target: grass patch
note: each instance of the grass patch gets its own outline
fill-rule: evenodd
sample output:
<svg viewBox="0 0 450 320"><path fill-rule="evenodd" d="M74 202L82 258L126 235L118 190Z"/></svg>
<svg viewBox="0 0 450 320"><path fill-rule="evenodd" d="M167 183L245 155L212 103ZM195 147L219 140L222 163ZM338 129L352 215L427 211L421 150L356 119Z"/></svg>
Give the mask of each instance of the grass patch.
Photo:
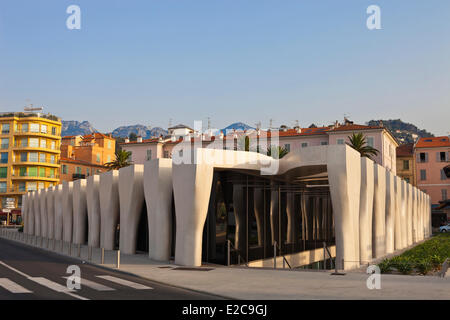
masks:
<svg viewBox="0 0 450 320"><path fill-rule="evenodd" d="M402 254L393 258L383 260L379 265L381 273L390 273L396 270L404 274L411 274L413 273L425 275L431 272L439 271L441 266L446 258L450 258L450 233L440 233L440 234L413 248L406 251Z"/></svg>

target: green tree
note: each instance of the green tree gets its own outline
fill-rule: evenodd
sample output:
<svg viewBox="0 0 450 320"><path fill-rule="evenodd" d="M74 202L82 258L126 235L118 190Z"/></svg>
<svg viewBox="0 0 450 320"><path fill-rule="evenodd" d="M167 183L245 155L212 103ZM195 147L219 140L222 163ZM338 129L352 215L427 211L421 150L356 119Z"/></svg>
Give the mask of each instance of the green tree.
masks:
<svg viewBox="0 0 450 320"><path fill-rule="evenodd" d="M129 160L131 156L131 152L123 150L120 150L115 152L115 160L111 162L106 163L105 165L108 169L109 170L117 170L121 168L126 167L132 164L131 160L130 162Z"/></svg>
<svg viewBox="0 0 450 320"><path fill-rule="evenodd" d="M132 131L129 135L129 140L132 141L137 141L137 134L136 134L133 132Z"/></svg>
<svg viewBox="0 0 450 320"><path fill-rule="evenodd" d="M364 133L353 133L352 136L348 137L350 142L349 145L361 154L361 157L366 157L373 160L371 156L376 156L379 152L378 150L368 145L367 146L366 137L362 134Z"/></svg>
<svg viewBox="0 0 450 320"><path fill-rule="evenodd" d="M271 145L267 150L267 155L272 157L276 159L280 159L287 155L289 152L286 148L281 146L277 146Z"/></svg>

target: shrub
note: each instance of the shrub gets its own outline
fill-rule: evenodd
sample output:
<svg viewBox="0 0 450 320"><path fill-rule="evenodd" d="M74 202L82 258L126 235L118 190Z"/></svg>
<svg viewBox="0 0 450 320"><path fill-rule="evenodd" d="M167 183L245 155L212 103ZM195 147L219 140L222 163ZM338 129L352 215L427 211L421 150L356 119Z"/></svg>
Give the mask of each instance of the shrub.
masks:
<svg viewBox="0 0 450 320"><path fill-rule="evenodd" d="M425 275L432 270L432 265L429 261L425 260L423 260L418 262L417 262L415 266L420 274Z"/></svg>
<svg viewBox="0 0 450 320"><path fill-rule="evenodd" d="M387 259L385 259L380 263L378 265L379 269L380 267L380 271L383 275L383 273L388 273L392 271L392 264L391 260Z"/></svg>

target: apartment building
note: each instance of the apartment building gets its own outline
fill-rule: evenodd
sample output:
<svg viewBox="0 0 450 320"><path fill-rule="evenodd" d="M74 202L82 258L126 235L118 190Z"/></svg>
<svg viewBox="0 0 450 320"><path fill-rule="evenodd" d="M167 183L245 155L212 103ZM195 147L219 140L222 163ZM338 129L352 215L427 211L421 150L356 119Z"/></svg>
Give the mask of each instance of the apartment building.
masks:
<svg viewBox="0 0 450 320"><path fill-rule="evenodd" d="M397 164L396 163L397 171L397 175L408 182L414 186L418 185L417 184L416 175L416 163L414 155L414 143L408 143L410 144L405 144L398 146L396 150Z"/></svg>
<svg viewBox="0 0 450 320"><path fill-rule="evenodd" d="M415 145L414 154L416 162L417 187L431 196L432 209L434 209L440 206L440 201L444 201L448 199L450 194L450 179L446 175L444 169L450 162L450 142L448 136L442 136L440 137L429 137L419 139ZM450 211L447 207L446 211L448 219L450 219ZM433 213L438 214L438 210L433 210Z"/></svg>
<svg viewBox="0 0 450 320"><path fill-rule="evenodd" d="M47 114L27 112L0 113L0 137L1 141L0 154L0 208L7 211L21 208L22 195L29 191L47 188L58 184L60 167L61 119L55 116Z"/></svg>
<svg viewBox="0 0 450 320"><path fill-rule="evenodd" d="M302 128L298 127L290 129L284 127L277 131L250 130L246 132L241 131L222 133L214 135L210 132L203 133L195 132L187 126L177 125L175 130L169 130L169 136L152 139L143 139L139 137L137 141L131 142L127 139L120 145L124 150L132 152L132 160L134 164L142 164L146 161L156 158L172 158L174 147L180 143L190 141L193 146L205 148L214 144L216 148L231 149L238 150L240 142L243 136L248 136L250 140L250 150L256 150L258 144L261 150L266 150L269 145L277 143L289 151L300 150L314 146L341 144L348 144L350 136L354 133L362 132L366 138L367 144L379 150L379 154L372 159L396 175L396 150L398 143L389 130L381 125L375 126L358 125L346 120L342 125L337 122L330 126L311 128Z"/></svg>
<svg viewBox="0 0 450 320"><path fill-rule="evenodd" d="M61 181L73 181L79 179L83 179L91 175L100 173L106 171L105 164L114 160L115 158L115 139L111 136L96 132L91 134L83 136L66 136L62 138L61 149Z"/></svg>

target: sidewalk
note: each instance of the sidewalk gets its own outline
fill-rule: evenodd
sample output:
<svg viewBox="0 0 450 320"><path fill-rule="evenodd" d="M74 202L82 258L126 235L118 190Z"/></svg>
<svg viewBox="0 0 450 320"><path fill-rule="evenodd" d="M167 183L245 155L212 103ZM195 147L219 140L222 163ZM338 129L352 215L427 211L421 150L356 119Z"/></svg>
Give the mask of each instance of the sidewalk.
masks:
<svg viewBox="0 0 450 320"><path fill-rule="evenodd" d="M218 266L205 266L201 268L180 268L172 263L151 261L146 254L129 255L121 254L120 261L120 271L130 273L144 278L175 286L235 299L379 299L450 299L450 277L441 278L434 276L381 275L381 290L368 290L366 284L368 275L360 271L348 272L344 275L333 275L327 271L283 270ZM87 261L88 255L88 246L81 246L80 259L86 263L101 264L101 251L98 247L92 250L92 261ZM59 241L55 243L55 250L53 250L53 240L49 241L49 249L47 249L47 240L43 238L43 247L41 247L39 238L37 247L68 256L69 246L65 244L62 253ZM103 267L116 269L117 255L116 251L105 251L105 259ZM71 251L71 257L77 258L78 250L74 244ZM8 238L18 237L16 230L8 230ZM29 238L34 240L32 245L36 246L34 237ZM24 235L20 233L20 238L23 239ZM23 240L14 240L23 243Z"/></svg>

